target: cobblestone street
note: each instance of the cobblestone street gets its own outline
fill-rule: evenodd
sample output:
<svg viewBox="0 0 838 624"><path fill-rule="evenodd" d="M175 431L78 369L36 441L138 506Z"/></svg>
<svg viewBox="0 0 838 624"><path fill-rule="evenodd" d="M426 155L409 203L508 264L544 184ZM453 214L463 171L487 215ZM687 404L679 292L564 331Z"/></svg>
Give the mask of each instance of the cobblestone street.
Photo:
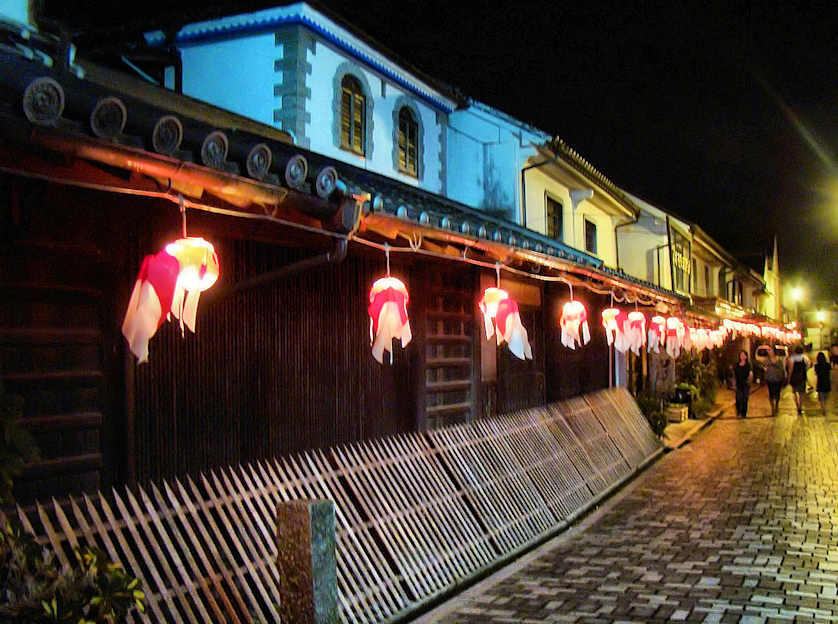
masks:
<svg viewBox="0 0 838 624"><path fill-rule="evenodd" d="M752 395L748 420L718 419L689 443L663 457L602 508L564 536L559 537L419 620L451 624L471 622L781 622L838 622L838 405L833 391L825 419L811 394L803 417L796 414L788 387L784 389L779 417L770 418L765 388Z"/></svg>

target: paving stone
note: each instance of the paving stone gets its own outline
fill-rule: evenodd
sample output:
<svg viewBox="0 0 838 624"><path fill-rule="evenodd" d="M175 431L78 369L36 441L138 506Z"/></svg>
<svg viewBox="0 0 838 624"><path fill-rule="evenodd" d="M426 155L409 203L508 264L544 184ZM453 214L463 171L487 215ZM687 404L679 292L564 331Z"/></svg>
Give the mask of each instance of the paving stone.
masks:
<svg viewBox="0 0 838 624"><path fill-rule="evenodd" d="M711 623L838 622L838 533L838 393L831 393L828 418L798 417L786 389L778 418L750 418L769 411L764 389L751 396L749 418L716 421L685 446L662 457L589 526L552 546L470 601L457 602L451 612L433 622L453 624L506 622L706 622Z"/></svg>

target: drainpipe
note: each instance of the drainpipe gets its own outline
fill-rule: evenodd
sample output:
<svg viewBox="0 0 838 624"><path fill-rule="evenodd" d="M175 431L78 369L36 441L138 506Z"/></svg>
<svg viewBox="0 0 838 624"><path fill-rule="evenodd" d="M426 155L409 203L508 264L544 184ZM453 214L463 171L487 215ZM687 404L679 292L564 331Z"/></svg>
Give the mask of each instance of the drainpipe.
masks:
<svg viewBox="0 0 838 624"><path fill-rule="evenodd" d="M616 262L616 267L618 271L621 270L620 264L619 245L619 238L617 230L622 227L635 224L639 221L639 216L635 216L632 220L626 222L618 224L614 229L615 233L615 240Z"/></svg>
<svg viewBox="0 0 838 624"><path fill-rule="evenodd" d="M670 278L671 281L670 286L670 290L675 291L674 277L673 256L672 243L670 221L668 214L666 217L667 239L667 244L669 248L668 254L669 256Z"/></svg>
<svg viewBox="0 0 838 624"><path fill-rule="evenodd" d="M573 238L572 247L576 247L575 224L575 213L578 206L583 200L590 199L593 197L593 189L587 188L589 189L575 189L570 191L571 205L572 230Z"/></svg>
<svg viewBox="0 0 838 624"><path fill-rule="evenodd" d="M556 152L553 158L545 160L545 161L526 166L521 171L521 182L522 204L522 227L527 228L527 223L526 191L526 172L531 169L538 168L551 163L557 162L560 156L558 152Z"/></svg>
<svg viewBox="0 0 838 624"><path fill-rule="evenodd" d="M217 302L229 296L241 291L263 286L305 271L328 264L339 264L344 260L347 254L348 243L347 239L337 239L332 250L283 266L276 270L260 274L247 280L237 282L229 288L213 292L212 302Z"/></svg>

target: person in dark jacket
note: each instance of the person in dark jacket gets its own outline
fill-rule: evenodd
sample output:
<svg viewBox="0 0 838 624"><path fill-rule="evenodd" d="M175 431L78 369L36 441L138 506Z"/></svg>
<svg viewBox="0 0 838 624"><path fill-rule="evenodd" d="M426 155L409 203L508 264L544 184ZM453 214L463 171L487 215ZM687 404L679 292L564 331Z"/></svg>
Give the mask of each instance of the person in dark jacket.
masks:
<svg viewBox="0 0 838 624"><path fill-rule="evenodd" d="M748 360L748 354L745 350L739 352L739 358L737 363L734 368L736 407L738 417L742 418L746 418L748 409L749 389L753 377L753 371L750 363Z"/></svg>
<svg viewBox="0 0 838 624"><path fill-rule="evenodd" d="M814 368L817 380L816 385L816 389L819 403L821 407L822 414L826 417L826 401L831 390L831 381L830 379L831 367L823 352L818 352L816 363Z"/></svg>
<svg viewBox="0 0 838 624"><path fill-rule="evenodd" d="M794 399L797 409L799 415L803 413L802 404L802 398L806 391L807 376L807 372L811 364L807 357L803 354L803 346L799 345L795 348L794 354L789 357L786 362L786 367L789 383L792 388Z"/></svg>
<svg viewBox="0 0 838 624"><path fill-rule="evenodd" d="M764 377L768 387L769 399L771 410L771 416L777 416L780 397L782 387L786 379L786 374L784 364L777 356L773 348L768 353L768 360L765 364L765 370Z"/></svg>

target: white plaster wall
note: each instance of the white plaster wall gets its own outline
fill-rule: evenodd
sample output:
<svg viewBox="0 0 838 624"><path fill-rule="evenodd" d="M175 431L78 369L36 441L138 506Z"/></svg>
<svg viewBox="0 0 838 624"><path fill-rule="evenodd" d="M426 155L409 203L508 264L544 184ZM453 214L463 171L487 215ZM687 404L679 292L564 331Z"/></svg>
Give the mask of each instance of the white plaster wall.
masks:
<svg viewBox="0 0 838 624"><path fill-rule="evenodd" d="M614 229L617 224L626 220L614 217L598 206L596 196L590 200L584 200L579 203L574 215L571 201L570 188L545 174L541 169L529 169L526 174L527 227L546 235L546 208L545 193L561 202L563 208L562 223L563 234L561 242L576 249L589 253L585 248L585 237L584 222L586 218L597 226L597 251L594 255L602 260L607 266L616 267L616 242Z"/></svg>
<svg viewBox="0 0 838 624"><path fill-rule="evenodd" d="M530 169L525 174L527 220L526 224L528 228L545 235L547 234L546 223L546 209L545 192L561 203L563 208L562 220L563 232L562 240L558 241L572 246L573 239L571 231L571 207L569 189L544 174L541 169ZM542 158L535 162L541 162ZM517 176L520 178L520 171Z"/></svg>
<svg viewBox="0 0 838 624"><path fill-rule="evenodd" d="M447 189L449 197L477 209L502 210L505 218L517 223L522 223L520 175L526 160L536 152L532 145L543 143L548 137L509 122L501 114L497 114L487 107L478 104L452 113L448 116L447 137L448 170Z"/></svg>
<svg viewBox="0 0 838 624"><path fill-rule="evenodd" d="M273 125L273 111L275 107L273 88L279 77L274 71L274 61L281 57L281 47L275 46L274 33L252 35L190 46L182 47L183 71L183 91L187 95L268 125Z"/></svg>
<svg viewBox="0 0 838 624"><path fill-rule="evenodd" d="M31 25L29 21L29 4L28 0L2 0L0 3L0 14L3 18L10 19L17 22Z"/></svg>
<svg viewBox="0 0 838 624"><path fill-rule="evenodd" d="M619 238L620 266L627 274L656 284L658 280L657 260L655 248L666 243L666 236L644 226L647 219L641 219L638 223L623 227L617 230ZM660 270L668 276L668 258L667 261L667 271L664 271L663 259L665 250L661 250L662 261Z"/></svg>
<svg viewBox="0 0 838 624"><path fill-rule="evenodd" d="M314 53L308 52L308 61L313 68L307 83L311 91L311 98L306 104L312 121L306 123L306 134L310 141L311 150L436 193L442 192L441 174L441 131L435 110L411 94L317 38ZM373 110L372 116L373 138L373 148L371 157L363 157L342 149L335 144L333 133L334 119L334 82L339 66L346 62L351 62L357 71L363 75L372 92ZM401 96L409 97L419 110L424 134L420 180L398 172L393 161L393 151L395 136L393 114L396 101ZM385 86L382 96L382 82Z"/></svg>

